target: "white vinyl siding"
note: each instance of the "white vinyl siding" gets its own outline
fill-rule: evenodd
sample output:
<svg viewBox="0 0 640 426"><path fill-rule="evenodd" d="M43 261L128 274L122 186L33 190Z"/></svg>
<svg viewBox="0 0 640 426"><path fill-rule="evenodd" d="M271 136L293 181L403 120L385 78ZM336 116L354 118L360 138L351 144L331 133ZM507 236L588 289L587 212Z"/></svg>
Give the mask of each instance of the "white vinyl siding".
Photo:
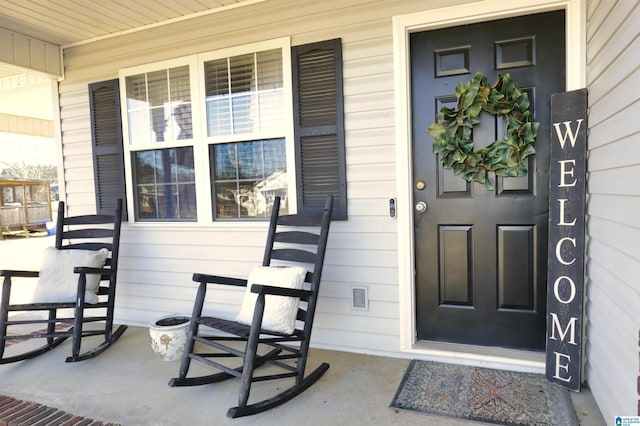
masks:
<svg viewBox="0 0 640 426"><path fill-rule="evenodd" d="M587 75L589 94L588 231L587 290L587 355L586 378L605 419L611 421L617 415L638 415L638 335L640 323L638 272L640 268L640 186L637 181L640 174L640 122L637 118L640 114L640 41L638 24L640 20L640 1L588 1L587 32Z"/></svg>

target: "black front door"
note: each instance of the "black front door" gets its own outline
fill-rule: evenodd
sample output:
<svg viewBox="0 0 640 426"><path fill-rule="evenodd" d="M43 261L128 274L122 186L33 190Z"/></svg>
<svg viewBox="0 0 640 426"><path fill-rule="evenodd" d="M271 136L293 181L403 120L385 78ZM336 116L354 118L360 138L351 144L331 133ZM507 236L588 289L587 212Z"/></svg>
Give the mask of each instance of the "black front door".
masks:
<svg viewBox="0 0 640 426"><path fill-rule="evenodd" d="M414 212L417 332L417 339L544 351L545 339L547 232L548 228L549 118L550 94L565 90L565 58L564 11L558 11L411 34L410 38L412 97L413 198L417 208ZM529 172L527 176L514 178L496 178L493 192L478 183L468 183L448 169L441 167L432 149L433 138L427 134L427 129L443 105L456 105L455 88L459 82L467 82L480 70L493 84L498 74L508 74L529 96L534 120L541 123L536 141L536 154L528 159ZM483 111L480 124L474 127L473 134L476 150L502 137L503 122ZM426 203L427 209L423 211L420 201Z"/></svg>

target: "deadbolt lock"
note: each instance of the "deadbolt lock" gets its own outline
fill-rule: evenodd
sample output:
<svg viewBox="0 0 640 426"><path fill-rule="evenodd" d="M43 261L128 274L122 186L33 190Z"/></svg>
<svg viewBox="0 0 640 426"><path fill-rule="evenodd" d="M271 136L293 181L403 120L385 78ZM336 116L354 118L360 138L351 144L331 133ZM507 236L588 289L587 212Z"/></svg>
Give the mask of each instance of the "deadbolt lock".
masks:
<svg viewBox="0 0 640 426"><path fill-rule="evenodd" d="M420 180L416 182L415 187L417 190L421 190L425 189L426 185L426 183L424 181Z"/></svg>

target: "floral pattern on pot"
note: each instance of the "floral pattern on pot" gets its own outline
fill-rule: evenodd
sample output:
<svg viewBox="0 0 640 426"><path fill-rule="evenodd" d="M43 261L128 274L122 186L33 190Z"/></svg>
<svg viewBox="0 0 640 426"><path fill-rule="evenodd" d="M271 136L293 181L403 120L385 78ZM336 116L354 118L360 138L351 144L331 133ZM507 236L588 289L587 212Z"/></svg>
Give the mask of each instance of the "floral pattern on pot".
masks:
<svg viewBox="0 0 640 426"><path fill-rule="evenodd" d="M187 336L190 318L188 315L174 314L167 315L157 320L150 325L149 330L149 339L151 347L156 354L164 361L175 361L181 359L185 349L187 341Z"/></svg>

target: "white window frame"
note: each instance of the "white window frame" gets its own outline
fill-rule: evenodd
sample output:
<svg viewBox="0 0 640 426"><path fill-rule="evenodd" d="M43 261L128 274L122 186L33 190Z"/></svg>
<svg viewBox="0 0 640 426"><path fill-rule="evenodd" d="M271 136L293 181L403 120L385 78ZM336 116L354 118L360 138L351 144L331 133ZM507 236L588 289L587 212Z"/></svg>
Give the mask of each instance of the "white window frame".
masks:
<svg viewBox="0 0 640 426"><path fill-rule="evenodd" d="M230 223L226 221L214 221L209 155L209 145L217 143L230 143L262 139L285 138L288 187L289 213L295 213L297 205L296 188L296 166L294 138L292 77L291 68L291 46L289 37L276 39L206 52L121 69L119 73L124 156L124 162L127 197L131 223L149 225L190 226L198 226L215 223ZM206 105L204 67L204 62L218 59L280 48L282 55L283 79L283 114L286 118L280 131L247 133L225 136L208 137L206 127ZM193 138L188 140L141 143L132 143L130 139L127 106L126 78L133 75L168 69L188 64L191 97L192 129ZM184 147L193 146L196 192L197 220L188 222L173 220L153 221L137 219L133 173L132 154L137 151ZM232 223L254 223L261 218L239 218Z"/></svg>

